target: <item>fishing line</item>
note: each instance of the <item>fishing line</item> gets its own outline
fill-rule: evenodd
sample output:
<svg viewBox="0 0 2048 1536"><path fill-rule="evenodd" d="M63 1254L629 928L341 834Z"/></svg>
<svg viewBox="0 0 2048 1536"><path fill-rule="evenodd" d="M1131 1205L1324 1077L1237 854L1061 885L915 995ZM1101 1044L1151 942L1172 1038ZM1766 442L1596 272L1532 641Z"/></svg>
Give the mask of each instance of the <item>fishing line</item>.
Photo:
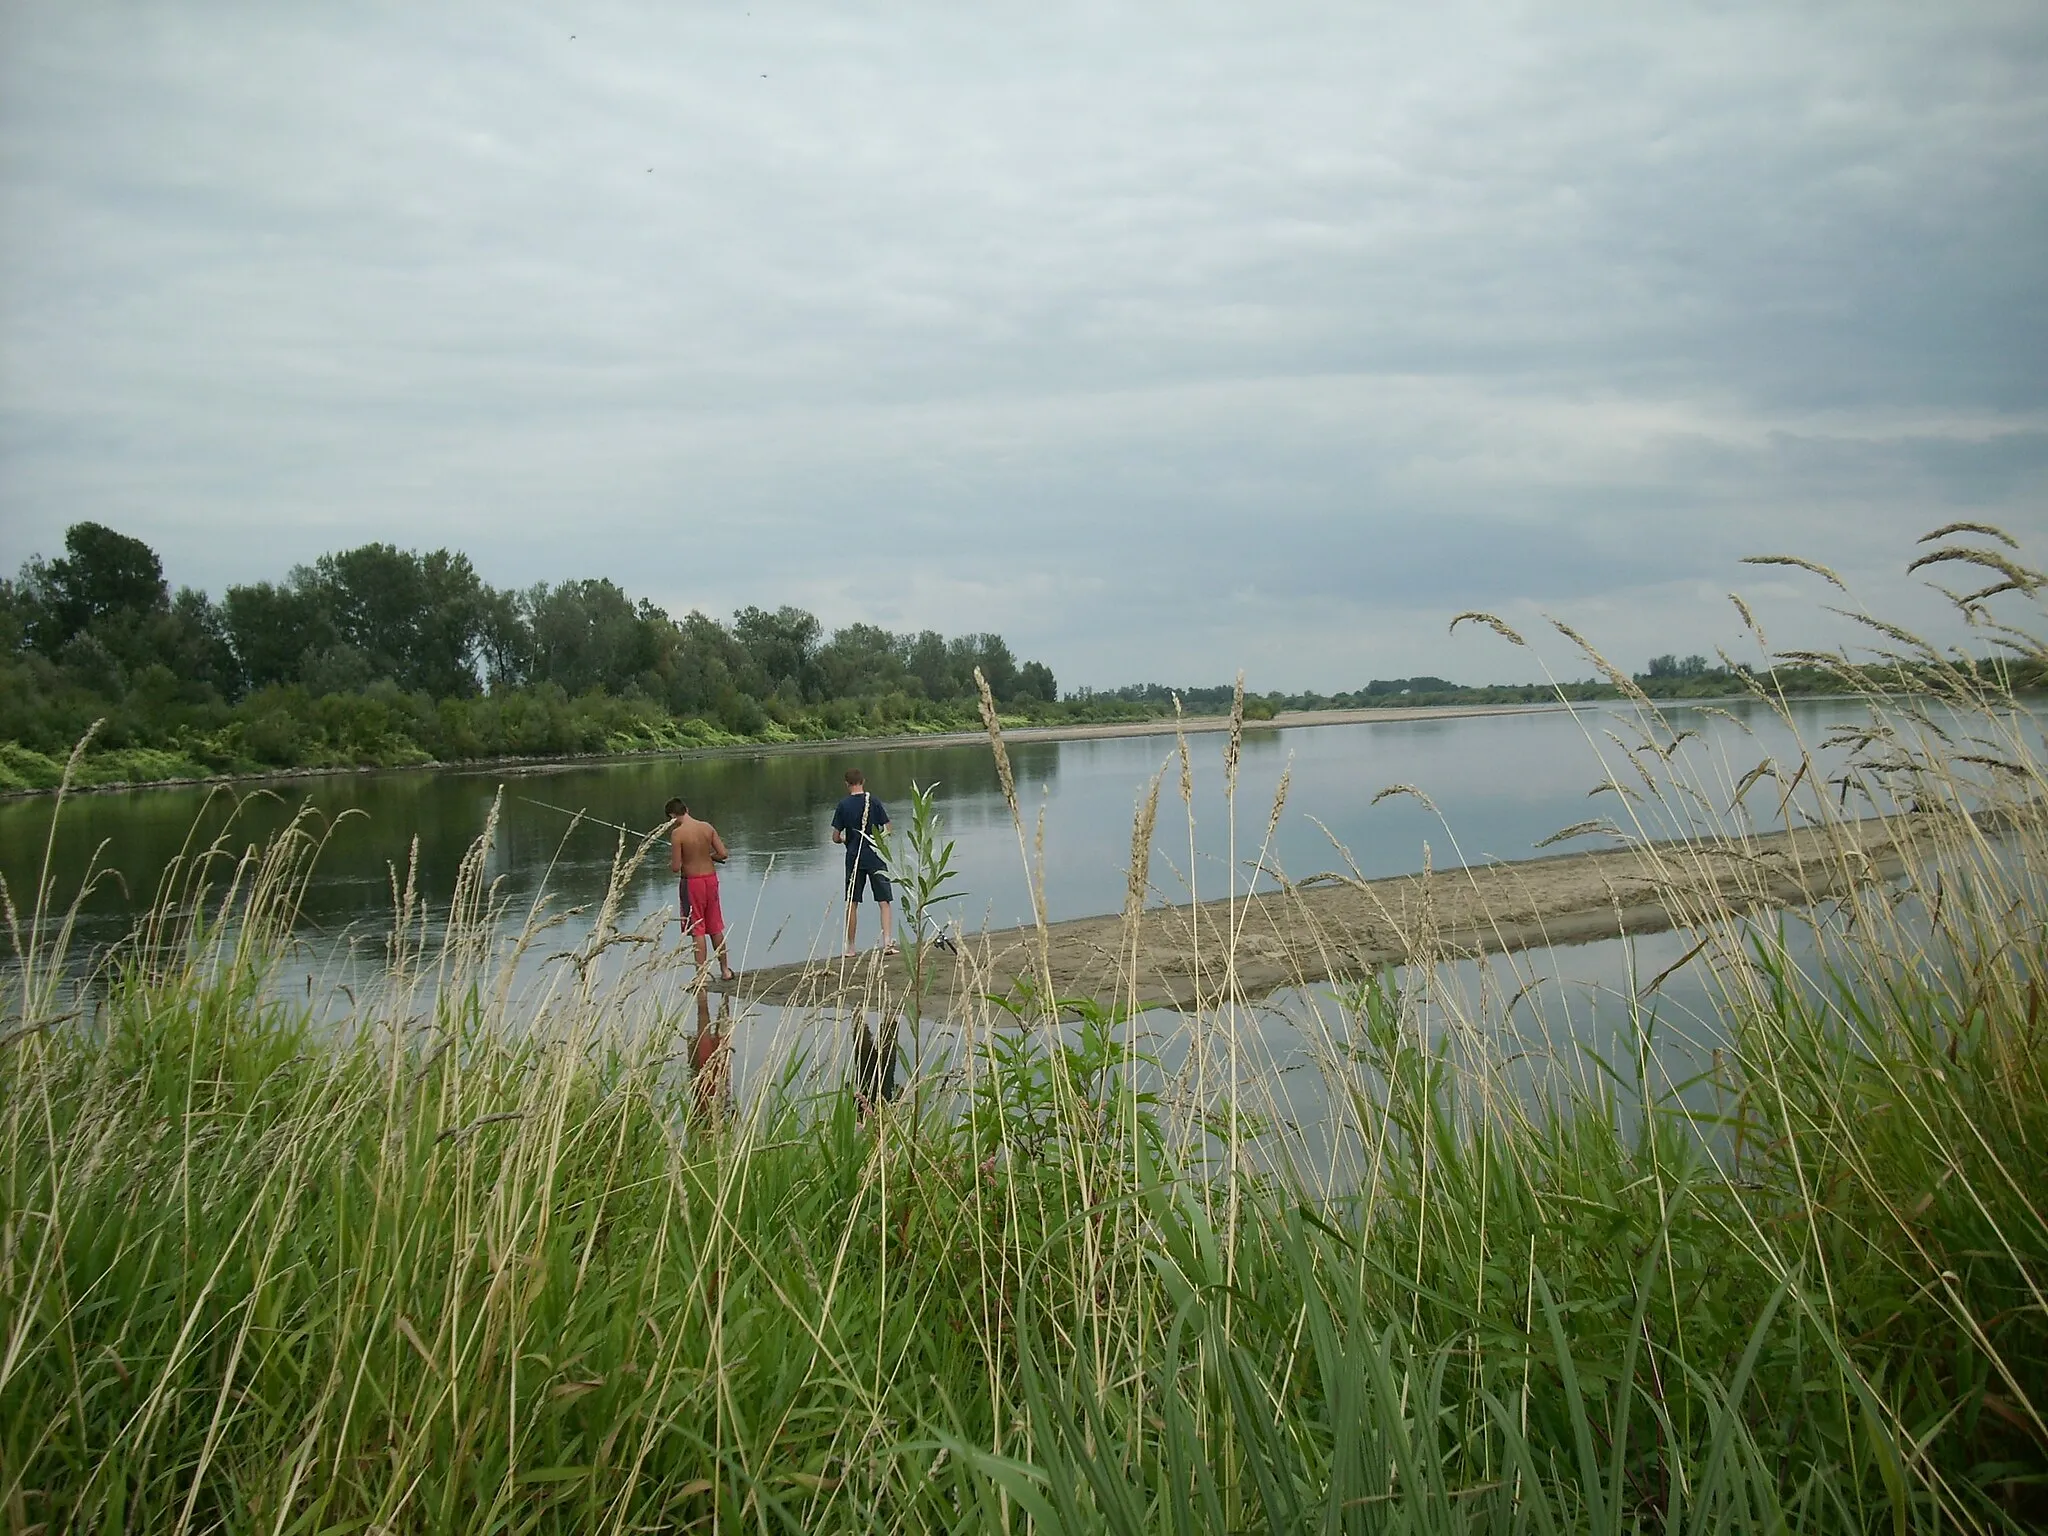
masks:
<svg viewBox="0 0 2048 1536"><path fill-rule="evenodd" d="M594 825L612 829L633 837L652 839L659 835L660 828L652 832L637 829L592 816L585 811L575 810L516 794L513 798L534 806L551 810Z"/></svg>

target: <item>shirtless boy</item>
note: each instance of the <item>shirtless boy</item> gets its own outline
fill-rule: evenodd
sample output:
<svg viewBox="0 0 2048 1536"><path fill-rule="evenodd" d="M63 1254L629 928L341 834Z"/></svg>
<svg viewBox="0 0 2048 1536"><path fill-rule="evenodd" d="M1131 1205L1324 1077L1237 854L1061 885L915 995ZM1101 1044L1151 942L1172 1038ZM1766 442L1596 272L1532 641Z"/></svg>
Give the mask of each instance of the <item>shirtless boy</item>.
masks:
<svg viewBox="0 0 2048 1536"><path fill-rule="evenodd" d="M728 961L716 866L729 858L728 850L714 826L691 816L683 800L674 797L664 807L671 820L672 870L679 875L679 895L684 931L693 937L696 962L701 971L707 960L707 944L714 949L720 966L720 981L729 982L737 979Z"/></svg>

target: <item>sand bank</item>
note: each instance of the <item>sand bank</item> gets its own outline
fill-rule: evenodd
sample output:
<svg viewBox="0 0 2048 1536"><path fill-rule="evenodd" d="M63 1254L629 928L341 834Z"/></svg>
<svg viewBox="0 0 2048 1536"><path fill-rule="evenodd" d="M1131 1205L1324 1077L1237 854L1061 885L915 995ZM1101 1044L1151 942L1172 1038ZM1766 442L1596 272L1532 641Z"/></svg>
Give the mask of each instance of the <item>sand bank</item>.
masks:
<svg viewBox="0 0 2048 1536"><path fill-rule="evenodd" d="M1187 1008L1232 995L1248 998L1423 957L1452 958L1664 931L1712 911L1807 905L1842 893L1858 881L1895 872L1929 823L1922 817L1897 816L1852 822L1827 830L1766 834L1739 841L1662 842L1367 881L1325 878L1283 891L1200 903L1150 907L1131 923L1116 914L968 935L958 956L929 953L931 1011L941 1011L953 996L1005 991L1016 978L1034 978L1057 994ZM893 1007L901 1001L907 962L870 954L769 968L743 975L733 990L743 999L790 1005Z"/></svg>

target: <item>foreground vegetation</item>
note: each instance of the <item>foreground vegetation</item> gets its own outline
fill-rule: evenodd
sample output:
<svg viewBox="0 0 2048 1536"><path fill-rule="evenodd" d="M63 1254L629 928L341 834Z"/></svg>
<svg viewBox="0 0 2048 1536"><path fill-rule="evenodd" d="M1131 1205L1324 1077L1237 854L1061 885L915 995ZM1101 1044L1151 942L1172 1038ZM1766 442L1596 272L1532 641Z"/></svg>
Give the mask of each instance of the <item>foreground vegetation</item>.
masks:
<svg viewBox="0 0 2048 1536"><path fill-rule="evenodd" d="M1899 696L1895 657L1844 671L1872 704L1856 738L1729 777L1778 779L1789 817L1836 826L1844 808L1913 795L1914 856L1824 913L1760 926L1726 910L1686 912L1719 1005L1719 1049L1699 1082L1659 1075L1658 976L1633 992L1632 1061L1519 1035L1453 981L1424 912L1412 924L1413 965L1306 999L1296 1023L1330 1114L1315 1135L1288 1123L1217 934L1215 997L1162 1044L1106 1003L1048 1005L1025 979L929 1039L931 1067L890 1104L858 1102L829 1050L716 1108L717 1077L688 1068L699 999L672 948L600 921L584 950L536 972L514 962L546 942L546 917L494 910L480 841L441 930L403 893L383 979L322 1023L283 965L296 892L318 867L314 825L245 855L225 841L169 873L158 911L101 990L66 983L59 925L23 926L0 1065L0 1505L14 1529L309 1530L2029 1530L2048 1517L2048 1227L2044 1207L2048 817L2039 726L1977 671L1914 655L1946 697ZM1646 706L1621 834L1691 836L1732 785L1675 776L1685 744ZM1137 871L1153 835L1156 791L1133 832ZM1644 854L1651 870L1683 864L1684 845Z"/></svg>

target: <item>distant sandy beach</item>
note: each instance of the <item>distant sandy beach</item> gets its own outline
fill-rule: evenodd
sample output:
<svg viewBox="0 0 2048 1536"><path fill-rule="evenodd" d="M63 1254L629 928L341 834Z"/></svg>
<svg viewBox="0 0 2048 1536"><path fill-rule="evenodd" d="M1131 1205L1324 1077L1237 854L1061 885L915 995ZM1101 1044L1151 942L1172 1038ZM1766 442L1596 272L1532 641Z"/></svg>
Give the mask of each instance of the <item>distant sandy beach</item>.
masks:
<svg viewBox="0 0 2048 1536"><path fill-rule="evenodd" d="M1559 701L1547 703L1394 707L1282 712L1269 720L1246 720L1246 732L1306 727L1555 712L1570 707ZM817 741L721 746L686 750L676 755L689 759L708 757L969 745L988 740L984 729L842 738ZM1227 731L1230 722L1227 715L1203 715L1125 722L1003 727L1005 743L1104 739L1174 734L1176 727L1191 735ZM537 771L608 759L533 760L525 765Z"/></svg>
<svg viewBox="0 0 2048 1536"><path fill-rule="evenodd" d="M984 730L972 730L849 737L778 743L748 743L633 753L607 753L538 758L503 757L394 766L295 768L256 773L72 786L71 794L117 793L232 783L261 783L365 775L429 773L488 774L503 777L537 776L578 768L670 758L681 760L787 754L870 752L922 747L970 745L988 740ZM1270 720L1244 722L1246 731L1258 731L1303 727L1553 712L1569 707L1559 701L1529 704L1455 705L1282 712ZM1173 734L1177 727L1192 735L1227 731L1227 715L1201 715L1128 722L1005 727L1005 742L1086 740ZM0 791L0 800L54 795L54 788Z"/></svg>

